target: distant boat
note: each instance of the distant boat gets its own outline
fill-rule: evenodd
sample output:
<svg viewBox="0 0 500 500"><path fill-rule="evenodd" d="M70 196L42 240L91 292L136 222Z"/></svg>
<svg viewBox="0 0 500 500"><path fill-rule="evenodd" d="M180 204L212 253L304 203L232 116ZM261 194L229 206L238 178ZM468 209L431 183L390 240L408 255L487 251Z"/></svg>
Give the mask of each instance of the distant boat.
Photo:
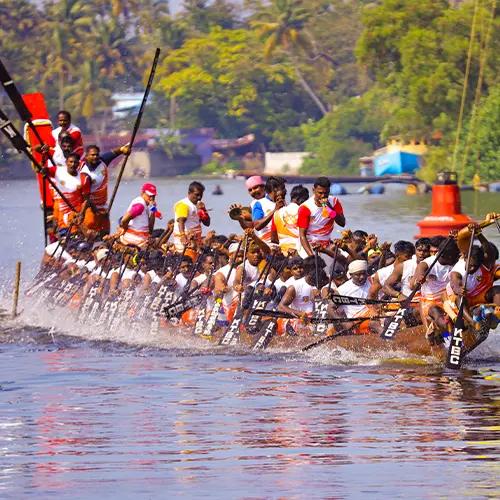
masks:
<svg viewBox="0 0 500 500"><path fill-rule="evenodd" d="M222 188L217 184L212 192L212 195L222 195L224 194Z"/></svg>
<svg viewBox="0 0 500 500"><path fill-rule="evenodd" d="M405 144L399 141L393 141L385 147L375 151L373 161L375 176L390 175L398 175L406 173L412 174L422 165L422 155L426 152L427 148L425 144L413 142L409 144Z"/></svg>

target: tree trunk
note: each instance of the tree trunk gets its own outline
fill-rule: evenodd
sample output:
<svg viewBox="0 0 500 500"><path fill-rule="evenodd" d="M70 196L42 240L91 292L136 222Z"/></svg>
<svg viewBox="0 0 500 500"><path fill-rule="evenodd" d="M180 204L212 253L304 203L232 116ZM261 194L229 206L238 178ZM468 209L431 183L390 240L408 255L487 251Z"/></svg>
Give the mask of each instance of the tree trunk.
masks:
<svg viewBox="0 0 500 500"><path fill-rule="evenodd" d="M290 51L286 51L292 63L297 76L300 83L306 92L311 98L321 112L324 117L329 111L327 108L316 94L312 88L306 80L303 75L299 68L299 64L294 56Z"/></svg>
<svg viewBox="0 0 500 500"><path fill-rule="evenodd" d="M59 72L59 81L58 83L59 88L58 90L59 96L58 102L59 100L59 110L63 110L64 108L64 70L61 68Z"/></svg>

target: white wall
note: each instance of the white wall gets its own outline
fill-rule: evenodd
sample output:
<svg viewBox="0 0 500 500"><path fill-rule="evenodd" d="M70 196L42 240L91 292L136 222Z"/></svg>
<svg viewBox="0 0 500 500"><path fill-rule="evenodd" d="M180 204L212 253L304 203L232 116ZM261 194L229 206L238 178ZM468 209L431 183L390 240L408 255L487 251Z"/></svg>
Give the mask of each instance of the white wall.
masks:
<svg viewBox="0 0 500 500"><path fill-rule="evenodd" d="M289 174L294 175L298 174L303 162L304 158L311 154L307 152L284 152L282 153L265 153L265 167L264 174L268 175L285 174Z"/></svg>

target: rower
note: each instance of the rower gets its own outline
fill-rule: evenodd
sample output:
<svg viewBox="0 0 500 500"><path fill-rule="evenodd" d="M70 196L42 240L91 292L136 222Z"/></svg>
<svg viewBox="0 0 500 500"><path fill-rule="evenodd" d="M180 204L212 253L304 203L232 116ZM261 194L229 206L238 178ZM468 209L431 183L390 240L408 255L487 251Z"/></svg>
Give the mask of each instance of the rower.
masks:
<svg viewBox="0 0 500 500"><path fill-rule="evenodd" d="M400 300L405 300L411 294L413 285L413 278L418 264L430 256L430 239L425 237L417 240L415 244L415 253L409 260L396 262L395 261L393 270L391 274L385 281L382 287L383 292L390 297Z"/></svg>
<svg viewBox="0 0 500 500"><path fill-rule="evenodd" d="M174 243L177 251L181 253L190 239L198 245L202 243L202 224L208 227L210 224L210 217L202 200L205 189L205 186L199 182L195 181L189 184L187 197L180 200L174 205L174 215L175 219L173 237L174 235Z"/></svg>
<svg viewBox="0 0 500 500"><path fill-rule="evenodd" d="M293 187L290 195L291 199L290 203L275 211L273 217L271 227L271 242L278 244L284 255L293 254L297 252L297 243L299 236L299 231L297 225L299 206L309 198L309 193L308 189L301 185Z"/></svg>
<svg viewBox="0 0 500 500"><path fill-rule="evenodd" d="M66 159L66 164L63 166L47 167L46 170L49 176L53 178L58 188L76 211L76 214L70 207L60 196L57 196L57 210L54 210L54 217L57 212L57 225L59 230L68 228L71 217L78 216L83 207L83 202L81 178L78 172L78 168L80 159L77 153L70 153Z"/></svg>
<svg viewBox="0 0 500 500"><path fill-rule="evenodd" d="M325 177L320 177L315 180L313 191L313 195L299 207L298 214L299 240L297 244L298 254L304 258L313 255L313 247L319 246L324 247L328 246L330 242L330 236L333 230L335 222L344 228L345 224L345 219L342 206L339 200L335 197L329 196L330 188L330 181ZM327 263L330 264L331 260Z"/></svg>
<svg viewBox="0 0 500 500"><path fill-rule="evenodd" d="M148 243L154 228L155 218L159 213L156 208L156 203L157 189L155 185L150 183L145 183L142 187L140 196L135 197L129 205L125 214L120 221L120 226L115 235L120 238L120 242L125 245L134 245L140 248L144 248Z"/></svg>
<svg viewBox="0 0 500 500"><path fill-rule="evenodd" d="M493 247L484 236L481 231L478 224L470 224L468 229L472 232L473 228L477 238L481 244L481 247L473 246L471 251L469 267L469 272L466 285L467 306L470 307L486 302L486 297L493 286L496 257ZM463 255L453 267L450 274L450 280L446 288L448 299L454 303L458 303L458 297L463 296L464 290L464 285L463 281L466 273L466 261L467 255ZM494 297L490 302L495 302Z"/></svg>
<svg viewBox="0 0 500 500"><path fill-rule="evenodd" d="M420 315L424 326L428 327L429 308L433 305L438 305L442 307L446 288L451 270L458 260L459 256L459 250L457 244L453 241L449 242L445 239L440 245L440 249L447 244L446 248L435 264L427 278L423 282L423 277L425 273L435 260L435 256L432 255L419 263L416 269L414 279L415 284L421 283Z"/></svg>
<svg viewBox="0 0 500 500"><path fill-rule="evenodd" d="M371 285L368 298L375 299L381 298L379 295L388 278L392 275L395 265L399 264L403 265L404 261L411 261L412 258L415 252L414 244L408 241L401 240L394 243L394 249L395 261L389 265L381 268L371 276Z"/></svg>
<svg viewBox="0 0 500 500"><path fill-rule="evenodd" d="M359 259L350 263L348 267L348 274L350 279L338 287L338 291L339 295L343 295L351 297L364 298L368 298L371 285L367 274L368 265L367 261ZM343 305L338 309L348 318L364 317L370 310L364 305ZM359 333L369 333L370 321L364 321L355 329ZM347 328L349 324L345 324L344 327Z"/></svg>
<svg viewBox="0 0 500 500"><path fill-rule="evenodd" d="M93 145L89 145L86 150L86 155L81 167L80 172L82 187L82 194L86 202L83 225L87 228L96 230L102 234L108 234L110 229L109 214L107 208L108 180L108 167L113 160L122 154L129 154L130 148L128 144L101 155L99 146Z"/></svg>

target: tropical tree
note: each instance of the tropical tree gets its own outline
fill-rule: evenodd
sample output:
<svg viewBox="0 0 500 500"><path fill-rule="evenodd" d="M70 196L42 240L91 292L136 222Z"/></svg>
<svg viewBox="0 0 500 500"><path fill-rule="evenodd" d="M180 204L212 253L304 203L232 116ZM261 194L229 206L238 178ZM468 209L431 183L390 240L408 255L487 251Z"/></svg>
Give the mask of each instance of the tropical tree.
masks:
<svg viewBox="0 0 500 500"><path fill-rule="evenodd" d="M277 50L283 51L291 62L299 82L323 115L327 115L328 107L317 94L307 80L300 66L298 57L300 53L304 53L311 58L315 57L313 41L308 33L304 29L307 22L312 17L312 12L305 8L302 0L272 0L270 4L263 7L256 13L256 19L251 21L251 25L264 42L263 50L264 56L268 61Z"/></svg>
<svg viewBox="0 0 500 500"><path fill-rule="evenodd" d="M48 36L48 43L46 48L47 66L51 70L45 72L42 83L51 82L52 78L57 78L58 98L58 109L64 108L65 96L65 87L75 67L79 66L81 50L94 17L91 4L82 0L55 0L47 5L47 16L42 25Z"/></svg>

